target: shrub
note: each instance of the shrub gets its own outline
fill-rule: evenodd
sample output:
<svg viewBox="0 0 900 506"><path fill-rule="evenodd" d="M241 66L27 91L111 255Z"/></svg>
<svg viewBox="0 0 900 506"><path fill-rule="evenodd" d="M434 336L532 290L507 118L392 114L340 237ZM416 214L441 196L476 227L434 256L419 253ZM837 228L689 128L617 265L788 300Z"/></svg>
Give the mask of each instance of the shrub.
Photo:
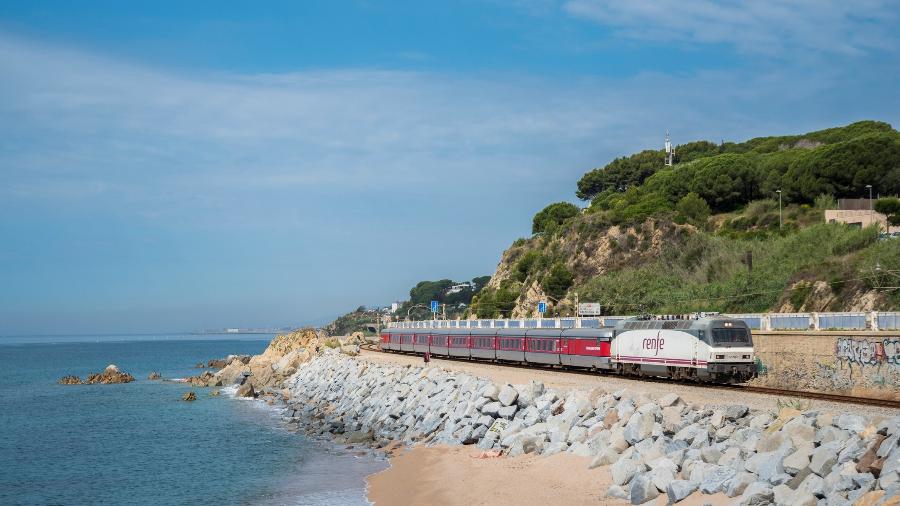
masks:
<svg viewBox="0 0 900 506"><path fill-rule="evenodd" d="M574 276L563 264L559 263L552 267L548 275L544 280L542 284L543 291L555 299L559 300L563 298L568 290L574 283Z"/></svg>
<svg viewBox="0 0 900 506"><path fill-rule="evenodd" d="M706 201L694 192L690 192L681 199L676 206L676 211L688 221L695 224L704 224L707 220L710 214L710 208Z"/></svg>
<svg viewBox="0 0 900 506"><path fill-rule="evenodd" d="M566 220L580 214L580 208L568 202L557 202L546 207L535 215L533 219L532 233L536 234L544 232L550 234Z"/></svg>
<svg viewBox="0 0 900 506"><path fill-rule="evenodd" d="M524 254L515 265L513 276L518 282L524 282L528 277L531 274L538 271L544 267L545 261L545 257L537 250L531 250Z"/></svg>
<svg viewBox="0 0 900 506"><path fill-rule="evenodd" d="M791 292L789 299L794 309L799 310L805 303L811 293L813 288L813 284L807 281L802 281L797 283Z"/></svg>
<svg viewBox="0 0 900 506"><path fill-rule="evenodd" d="M836 200L833 195L823 194L815 198L814 203L814 208L820 210L824 211L825 210L836 209L838 205Z"/></svg>

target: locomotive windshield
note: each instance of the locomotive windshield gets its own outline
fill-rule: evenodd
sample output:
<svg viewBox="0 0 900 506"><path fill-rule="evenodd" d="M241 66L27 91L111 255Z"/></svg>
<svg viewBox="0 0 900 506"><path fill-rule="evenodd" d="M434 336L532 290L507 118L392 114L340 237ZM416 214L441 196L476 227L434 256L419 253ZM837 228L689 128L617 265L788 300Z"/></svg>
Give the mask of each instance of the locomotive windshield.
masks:
<svg viewBox="0 0 900 506"><path fill-rule="evenodd" d="M741 328L714 328L712 331L712 335L713 345L729 347L742 346L751 346L751 341L749 329Z"/></svg>

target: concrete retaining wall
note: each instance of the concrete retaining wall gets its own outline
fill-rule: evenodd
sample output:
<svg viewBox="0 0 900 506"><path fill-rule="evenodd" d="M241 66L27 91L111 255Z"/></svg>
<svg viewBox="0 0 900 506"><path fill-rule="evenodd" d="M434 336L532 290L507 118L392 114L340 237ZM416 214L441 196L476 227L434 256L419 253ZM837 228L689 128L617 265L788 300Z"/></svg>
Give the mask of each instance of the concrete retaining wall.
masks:
<svg viewBox="0 0 900 506"><path fill-rule="evenodd" d="M757 357L757 366L759 377L753 383L762 386L838 393L877 398L900 399L900 332L848 332L798 331L762 332L758 331L753 334Z"/></svg>

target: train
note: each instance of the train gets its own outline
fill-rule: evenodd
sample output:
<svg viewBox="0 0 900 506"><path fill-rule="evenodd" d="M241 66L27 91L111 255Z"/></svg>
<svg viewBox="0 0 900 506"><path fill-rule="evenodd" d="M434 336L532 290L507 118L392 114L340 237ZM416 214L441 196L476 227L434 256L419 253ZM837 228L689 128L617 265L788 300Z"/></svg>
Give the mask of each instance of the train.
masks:
<svg viewBox="0 0 900 506"><path fill-rule="evenodd" d="M541 328L414 328L410 329L388 328L381 331L381 350L389 352L427 354L433 356L606 371L617 374L722 383L744 382L756 376L756 365L751 330L744 321L725 317L704 316L691 318L649 317L630 318L619 322L614 327L549 329Z"/></svg>

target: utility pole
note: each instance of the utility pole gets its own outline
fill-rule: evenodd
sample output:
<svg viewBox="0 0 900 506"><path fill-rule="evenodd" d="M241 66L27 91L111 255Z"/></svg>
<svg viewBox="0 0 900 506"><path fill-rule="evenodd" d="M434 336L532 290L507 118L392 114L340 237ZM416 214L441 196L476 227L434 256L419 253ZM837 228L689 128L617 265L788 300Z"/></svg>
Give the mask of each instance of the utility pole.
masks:
<svg viewBox="0 0 900 506"><path fill-rule="evenodd" d="M782 192L780 189L775 191L778 195L779 201L779 229L781 230L783 227L782 205L782 204Z"/></svg>

